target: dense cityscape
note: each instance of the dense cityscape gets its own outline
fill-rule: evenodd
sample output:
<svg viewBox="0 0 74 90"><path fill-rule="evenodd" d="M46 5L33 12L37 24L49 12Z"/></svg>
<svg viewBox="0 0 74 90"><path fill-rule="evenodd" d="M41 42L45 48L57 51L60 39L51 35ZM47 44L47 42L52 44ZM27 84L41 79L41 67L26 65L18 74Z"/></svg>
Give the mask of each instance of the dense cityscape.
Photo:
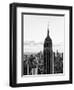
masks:
<svg viewBox="0 0 74 90"><path fill-rule="evenodd" d="M44 57L42 52L40 52L36 54L31 54L27 55L29 54L24 54L24 70L23 74L26 75L40 74L44 74L44 63L43 59ZM58 50L55 54L54 52L54 66L53 64L54 69L53 74L59 73L63 73L63 53L59 53Z"/></svg>
<svg viewBox="0 0 74 90"><path fill-rule="evenodd" d="M63 73L63 51L62 53L58 52L58 50L55 52L53 52L52 45L52 41L49 35L49 28L47 31L47 36L44 41L43 48L44 46L43 51L41 51L37 53L24 53L23 68L23 75L30 75L45 74L54 74Z"/></svg>

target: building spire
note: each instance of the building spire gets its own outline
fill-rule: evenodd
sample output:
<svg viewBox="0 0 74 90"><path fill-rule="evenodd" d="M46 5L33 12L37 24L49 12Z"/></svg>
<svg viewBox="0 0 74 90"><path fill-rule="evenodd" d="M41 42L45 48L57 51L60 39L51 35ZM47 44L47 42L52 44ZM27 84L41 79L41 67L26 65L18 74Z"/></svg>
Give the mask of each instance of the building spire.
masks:
<svg viewBox="0 0 74 90"><path fill-rule="evenodd" d="M49 35L49 24L48 22L47 34L48 37Z"/></svg>

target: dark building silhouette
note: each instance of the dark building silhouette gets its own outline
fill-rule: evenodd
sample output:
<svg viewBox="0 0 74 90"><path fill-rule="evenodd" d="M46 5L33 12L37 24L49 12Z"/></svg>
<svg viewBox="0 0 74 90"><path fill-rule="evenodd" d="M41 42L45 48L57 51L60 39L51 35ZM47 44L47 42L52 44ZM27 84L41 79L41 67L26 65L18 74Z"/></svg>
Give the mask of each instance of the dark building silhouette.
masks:
<svg viewBox="0 0 74 90"><path fill-rule="evenodd" d="M47 31L47 37L45 38L44 45L44 74L52 74L52 52L53 54L52 49L52 41L49 35L49 28Z"/></svg>

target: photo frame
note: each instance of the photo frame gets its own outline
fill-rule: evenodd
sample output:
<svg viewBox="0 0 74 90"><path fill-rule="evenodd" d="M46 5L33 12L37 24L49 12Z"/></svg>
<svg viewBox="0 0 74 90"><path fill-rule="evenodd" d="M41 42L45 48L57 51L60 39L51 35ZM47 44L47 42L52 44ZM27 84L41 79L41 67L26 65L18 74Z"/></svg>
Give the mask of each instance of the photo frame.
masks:
<svg viewBox="0 0 74 90"><path fill-rule="evenodd" d="M10 64L9 62L10 68L10 86L13 87L17 87L34 86L47 85L66 84L72 84L72 6L45 5L40 4L36 4L18 3L13 3L11 4L10 5Z"/></svg>

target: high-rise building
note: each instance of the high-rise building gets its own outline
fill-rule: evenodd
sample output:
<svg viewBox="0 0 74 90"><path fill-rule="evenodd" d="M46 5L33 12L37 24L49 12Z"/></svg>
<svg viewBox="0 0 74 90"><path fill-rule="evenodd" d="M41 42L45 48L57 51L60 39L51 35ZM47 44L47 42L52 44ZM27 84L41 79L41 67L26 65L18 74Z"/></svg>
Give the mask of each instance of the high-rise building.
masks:
<svg viewBox="0 0 74 90"><path fill-rule="evenodd" d="M52 52L53 54L52 47L52 41L49 35L49 29L48 27L47 33L47 37L45 38L44 45L44 74L52 74L53 70L52 69L53 65L52 67L53 64L52 63Z"/></svg>

